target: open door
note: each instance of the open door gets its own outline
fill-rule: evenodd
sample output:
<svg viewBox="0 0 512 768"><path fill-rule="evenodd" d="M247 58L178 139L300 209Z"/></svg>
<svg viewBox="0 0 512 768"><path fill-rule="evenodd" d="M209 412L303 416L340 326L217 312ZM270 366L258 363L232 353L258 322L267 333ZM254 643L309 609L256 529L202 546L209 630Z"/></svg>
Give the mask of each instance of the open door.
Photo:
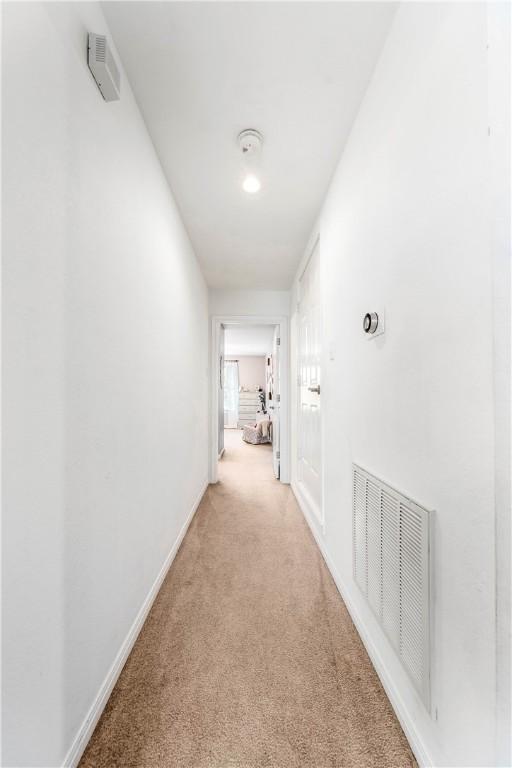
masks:
<svg viewBox="0 0 512 768"><path fill-rule="evenodd" d="M298 426L298 479L301 489L319 520L322 521L322 465L321 412L321 312L319 284L318 241L299 283L299 328L298 351L298 397L299 401Z"/></svg>
<svg viewBox="0 0 512 768"><path fill-rule="evenodd" d="M237 427L239 416L239 364L238 360L225 360L224 363L224 427L233 429Z"/></svg>
<svg viewBox="0 0 512 768"><path fill-rule="evenodd" d="M221 325L219 335L219 376L218 399L218 458L220 459L224 451L224 368L225 346L225 331L224 326Z"/></svg>
<svg viewBox="0 0 512 768"><path fill-rule="evenodd" d="M269 406L272 422L273 469L276 478L280 479L280 347L279 328L277 325L274 331L273 350L270 360L271 372L270 376L271 386L271 401L269 398Z"/></svg>

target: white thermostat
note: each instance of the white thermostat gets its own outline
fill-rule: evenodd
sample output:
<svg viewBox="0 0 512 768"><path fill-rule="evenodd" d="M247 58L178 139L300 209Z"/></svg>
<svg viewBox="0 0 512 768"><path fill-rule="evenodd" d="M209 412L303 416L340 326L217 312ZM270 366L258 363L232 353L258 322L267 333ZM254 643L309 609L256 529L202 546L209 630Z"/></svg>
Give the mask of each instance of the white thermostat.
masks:
<svg viewBox="0 0 512 768"><path fill-rule="evenodd" d="M374 338L384 333L385 327L385 316L383 308L376 311L367 312L364 316L363 321L363 331L368 339Z"/></svg>

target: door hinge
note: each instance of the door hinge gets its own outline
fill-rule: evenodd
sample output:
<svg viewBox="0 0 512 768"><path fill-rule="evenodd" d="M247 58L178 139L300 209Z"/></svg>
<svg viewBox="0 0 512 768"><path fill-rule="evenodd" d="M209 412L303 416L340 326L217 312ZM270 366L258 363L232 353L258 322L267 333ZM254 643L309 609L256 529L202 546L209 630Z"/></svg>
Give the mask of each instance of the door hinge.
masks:
<svg viewBox="0 0 512 768"><path fill-rule="evenodd" d="M279 337L276 340L276 345L279 346L280 346L281 341Z"/></svg>
<svg viewBox="0 0 512 768"><path fill-rule="evenodd" d="M277 402L280 402L281 398L280 399L280 394L277 394Z"/></svg>
<svg viewBox="0 0 512 768"><path fill-rule="evenodd" d="M279 459L280 459L280 451L276 451L276 458Z"/></svg>

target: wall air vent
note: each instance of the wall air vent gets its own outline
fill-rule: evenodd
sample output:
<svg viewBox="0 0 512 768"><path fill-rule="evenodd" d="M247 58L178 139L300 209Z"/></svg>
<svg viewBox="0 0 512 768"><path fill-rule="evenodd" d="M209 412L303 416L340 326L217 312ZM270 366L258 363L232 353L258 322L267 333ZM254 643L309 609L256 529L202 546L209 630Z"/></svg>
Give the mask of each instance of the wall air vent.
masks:
<svg viewBox="0 0 512 768"><path fill-rule="evenodd" d="M88 64L104 100L108 102L120 99L120 74L107 41L106 36L92 33L89 33L88 46Z"/></svg>
<svg viewBox="0 0 512 768"><path fill-rule="evenodd" d="M357 465L353 463L353 575L384 632L391 643L426 707L430 712L430 541L431 513L388 486Z"/></svg>

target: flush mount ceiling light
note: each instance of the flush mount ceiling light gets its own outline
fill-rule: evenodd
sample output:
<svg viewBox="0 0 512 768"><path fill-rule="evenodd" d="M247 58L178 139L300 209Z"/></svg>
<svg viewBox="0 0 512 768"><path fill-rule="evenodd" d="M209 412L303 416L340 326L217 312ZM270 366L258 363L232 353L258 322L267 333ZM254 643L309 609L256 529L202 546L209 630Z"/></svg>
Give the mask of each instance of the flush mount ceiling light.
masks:
<svg viewBox="0 0 512 768"><path fill-rule="evenodd" d="M260 180L256 176L252 174L248 174L244 179L242 186L245 192L250 194L254 194L258 192L261 188L261 184Z"/></svg>
<svg viewBox="0 0 512 768"><path fill-rule="evenodd" d="M238 139L238 145L241 151L243 158L243 179L242 186L243 190L249 194L255 194L261 190L261 182L258 174L259 168L259 161L263 140L262 135L257 131L253 129L246 129L239 134Z"/></svg>

